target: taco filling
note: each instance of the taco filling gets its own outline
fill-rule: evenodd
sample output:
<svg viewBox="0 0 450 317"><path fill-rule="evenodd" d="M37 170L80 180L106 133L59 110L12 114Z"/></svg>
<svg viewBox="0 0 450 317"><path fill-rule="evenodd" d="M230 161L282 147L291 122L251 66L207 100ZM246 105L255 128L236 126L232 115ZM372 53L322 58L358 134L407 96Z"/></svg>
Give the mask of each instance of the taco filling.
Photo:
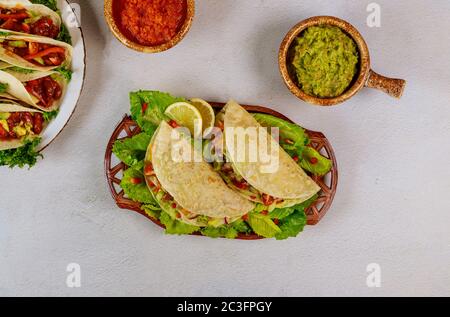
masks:
<svg viewBox="0 0 450 317"><path fill-rule="evenodd" d="M58 25L56 25L50 17L33 17L32 13L25 9L19 9L0 8L0 28L18 32L54 38L58 36L60 29Z"/></svg>
<svg viewBox="0 0 450 317"><path fill-rule="evenodd" d="M43 115L38 112L0 112L0 142L7 141L20 140L25 138L31 136L39 135L42 131L44 122Z"/></svg>
<svg viewBox="0 0 450 317"><path fill-rule="evenodd" d="M37 104L41 107L48 108L52 107L53 103L61 99L63 92L61 85L55 80L50 76L45 77L32 80L24 83L26 89L31 95L35 97L39 100Z"/></svg>
<svg viewBox="0 0 450 317"><path fill-rule="evenodd" d="M27 41L23 40L3 40L2 44L3 48L17 55L31 63L38 66L60 66L65 62L66 58L66 50L65 48L49 44L34 42Z"/></svg>

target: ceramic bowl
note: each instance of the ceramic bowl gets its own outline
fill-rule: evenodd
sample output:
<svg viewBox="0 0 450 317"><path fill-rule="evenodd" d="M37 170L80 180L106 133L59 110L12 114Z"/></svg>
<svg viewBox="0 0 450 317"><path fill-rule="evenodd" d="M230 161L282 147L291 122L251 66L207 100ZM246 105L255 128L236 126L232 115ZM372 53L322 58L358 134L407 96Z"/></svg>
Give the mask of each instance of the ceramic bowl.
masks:
<svg viewBox="0 0 450 317"><path fill-rule="evenodd" d="M104 12L105 18L110 29L116 38L123 44L129 48L133 49L140 52L147 53L157 53L165 51L173 47L179 43L185 36L188 32L192 24L195 13L195 0L187 0L187 13L186 18L179 32L169 41L160 45L154 46L145 46L133 41L125 36L121 31L116 22L114 18L113 11L113 2L116 0L104 0Z"/></svg>
<svg viewBox="0 0 450 317"><path fill-rule="evenodd" d="M405 80L389 78L378 74L371 69L369 49L364 39L357 29L349 23L341 19L330 16L316 16L302 21L293 27L285 37L281 45L279 53L279 63L280 71L286 85L293 94L302 100L311 104L322 106L330 106L339 104L351 98L364 87L376 88L394 97L399 98L402 96L406 84ZM294 70L290 67L293 58L292 49L295 40L303 31L312 26L318 25L330 25L339 27L354 40L359 51L360 59L358 73L350 86L342 95L332 98L322 98L309 95L302 91L298 85Z"/></svg>

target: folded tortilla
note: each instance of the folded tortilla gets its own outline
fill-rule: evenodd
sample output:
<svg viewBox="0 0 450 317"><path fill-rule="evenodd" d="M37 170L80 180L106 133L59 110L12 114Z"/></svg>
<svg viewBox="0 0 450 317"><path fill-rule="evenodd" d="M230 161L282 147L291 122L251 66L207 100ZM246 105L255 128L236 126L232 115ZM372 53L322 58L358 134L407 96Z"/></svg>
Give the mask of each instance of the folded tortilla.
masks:
<svg viewBox="0 0 450 317"><path fill-rule="evenodd" d="M267 130L260 125L250 113L234 101L230 101L225 107L222 113L224 122L225 146L225 152L235 171L241 176L252 186L262 193L281 200L285 200L282 206L286 207L290 205L298 204L311 198L321 189L286 152L281 147L277 141L269 134ZM266 143L264 150L270 158L272 163L278 161L277 168L268 169L268 159L262 160L260 155L239 155L250 151L255 144L263 144L262 142ZM257 128L258 133L256 137L249 134L243 142L238 142L237 138L242 136L242 130L237 129ZM259 146L255 147L259 150Z"/></svg>
<svg viewBox="0 0 450 317"><path fill-rule="evenodd" d="M24 107L10 100L4 99L0 99L0 115L5 113L24 112L37 113L41 111L33 109ZM18 148L24 145L25 141L29 141L39 137L41 135L38 135L31 133L19 139L8 140L4 140L0 139L0 151ZM2 124L1 116L0 118L0 124Z"/></svg>
<svg viewBox="0 0 450 317"><path fill-rule="evenodd" d="M20 10L24 9L29 15L33 20L38 20L43 17L47 17L51 19L55 25L60 28L62 23L60 15L46 6L41 4L32 4L31 2L27 1L0 0L0 9L5 9L10 10L14 9L16 10Z"/></svg>
<svg viewBox="0 0 450 317"><path fill-rule="evenodd" d="M1 67L5 68L6 64L32 70L44 71L49 71L61 67L71 68L71 64L73 52L72 46L64 42L58 41L50 38L39 36L26 34L3 29L0 29L0 41L19 41L32 42L50 45L63 48L65 51L65 61L60 65L54 66L47 66L34 64L11 51L0 45L0 60L4 62Z"/></svg>
<svg viewBox="0 0 450 317"><path fill-rule="evenodd" d="M0 70L0 84L2 83L7 84L6 94L10 95L13 98L21 101L31 106L46 112L50 112L59 108L64 97L67 87L67 80L57 72L52 71L40 72L38 71L26 74L27 73L19 73L6 69L3 71ZM51 76L60 86L62 90L61 98L54 101L51 107L45 107L39 105L39 99L29 93L25 87L25 83L33 80L43 78L49 76Z"/></svg>
<svg viewBox="0 0 450 317"><path fill-rule="evenodd" d="M169 126L166 122L162 122L155 134L148 148L145 165L152 164L154 175L146 175L147 184L153 193L155 185L171 196L178 208L180 220L186 223L199 226L206 226L205 222L200 221L199 216L209 217L209 226L212 222L216 226L228 223L232 223L254 209L254 204L242 197L227 186L221 178L202 157L197 161L183 161L171 155L180 149L186 153L193 153L194 149L191 140L181 135L179 131ZM162 206L169 214L173 214L174 210L168 210Z"/></svg>

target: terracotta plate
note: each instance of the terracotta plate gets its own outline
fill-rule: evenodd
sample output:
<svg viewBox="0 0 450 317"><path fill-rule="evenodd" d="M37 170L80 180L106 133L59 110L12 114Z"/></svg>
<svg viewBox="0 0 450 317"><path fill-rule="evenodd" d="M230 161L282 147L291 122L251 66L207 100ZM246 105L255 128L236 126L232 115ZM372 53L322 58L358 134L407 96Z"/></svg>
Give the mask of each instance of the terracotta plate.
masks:
<svg viewBox="0 0 450 317"><path fill-rule="evenodd" d="M127 168L125 164L120 162L112 153L112 149L115 141L131 137L141 132L136 123L127 114L118 125L112 135L108 143L105 155L105 171L107 180L112 196L119 208L137 212L143 215L162 228L165 228L159 221L148 216L145 212L141 210L141 204L133 201L125 197L123 191L120 186L121 176ZM311 146L333 161L333 167L331 171L323 177L312 177L322 189L319 195L319 199L307 211L308 225L316 225L325 215L329 209L333 201L337 189L338 177L337 161L332 147L328 140L322 133L308 130L306 131L311 140ZM290 122L292 121L276 111L260 106L253 106L245 105L244 108L250 112L269 114ZM244 240L253 240L262 239L257 234L247 235L242 234L237 238ZM220 110L225 104L212 102L213 107Z"/></svg>

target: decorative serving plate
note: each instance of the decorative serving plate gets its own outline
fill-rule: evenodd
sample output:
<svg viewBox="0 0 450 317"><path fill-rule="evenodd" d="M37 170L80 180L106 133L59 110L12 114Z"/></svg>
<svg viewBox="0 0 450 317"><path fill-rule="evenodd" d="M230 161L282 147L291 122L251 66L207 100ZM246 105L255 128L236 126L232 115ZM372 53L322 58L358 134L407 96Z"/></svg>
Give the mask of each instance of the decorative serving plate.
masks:
<svg viewBox="0 0 450 317"><path fill-rule="evenodd" d="M72 38L73 51L72 70L73 71L72 78L69 84L58 114L56 118L52 120L43 133L41 142L38 148L39 152L43 150L57 137L67 124L75 110L83 87L85 76L86 59L85 45L82 30L77 20L77 18L67 0L58 0L58 7L61 12L63 21L69 31Z"/></svg>
<svg viewBox="0 0 450 317"><path fill-rule="evenodd" d="M128 167L117 159L114 155L112 151L115 141L129 138L141 132L136 122L133 121L130 116L126 115L114 131L108 143L105 155L105 171L108 184L113 198L119 208L137 212L143 215L159 226L164 228L160 221L149 216L141 209L141 203L135 202L125 197L124 193L120 186L122 174ZM313 176L314 181L321 187L318 200L306 211L308 221L308 225L316 225L325 215L331 206L337 189L338 179L338 174L337 161L332 146L324 135L320 132L306 130L311 142L310 146L317 150L323 155L332 160L333 166L330 172L326 175L322 177ZM275 111L265 107L244 105L243 107L248 111L252 113L262 113L272 115L292 123L292 121L283 115ZM255 234L250 235L240 234L238 239L247 240L257 240L263 238ZM219 109L223 108L225 104L212 102L211 104L215 109Z"/></svg>

